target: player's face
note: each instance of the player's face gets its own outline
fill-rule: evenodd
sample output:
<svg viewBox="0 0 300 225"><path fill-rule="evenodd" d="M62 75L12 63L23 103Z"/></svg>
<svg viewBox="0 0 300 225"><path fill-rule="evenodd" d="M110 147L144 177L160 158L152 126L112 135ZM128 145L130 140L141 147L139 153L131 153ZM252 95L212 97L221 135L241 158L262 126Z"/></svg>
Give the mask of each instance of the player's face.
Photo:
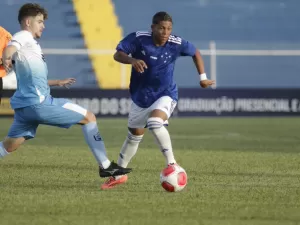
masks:
<svg viewBox="0 0 300 225"><path fill-rule="evenodd" d="M29 25L32 35L33 33L34 38L40 38L42 35L42 33L45 27L44 22L44 16L41 14L36 15L38 16L32 17L30 19L30 27Z"/></svg>
<svg viewBox="0 0 300 225"><path fill-rule="evenodd" d="M162 44L165 44L167 42L172 31L172 22L168 21L162 21L158 24L153 24L151 28L152 28L152 30L155 40Z"/></svg>

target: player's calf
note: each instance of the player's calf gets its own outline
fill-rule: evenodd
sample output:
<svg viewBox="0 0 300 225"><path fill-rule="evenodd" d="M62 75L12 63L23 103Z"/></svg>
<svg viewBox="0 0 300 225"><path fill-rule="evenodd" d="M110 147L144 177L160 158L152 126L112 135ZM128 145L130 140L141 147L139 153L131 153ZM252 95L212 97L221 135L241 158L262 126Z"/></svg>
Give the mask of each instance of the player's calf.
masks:
<svg viewBox="0 0 300 225"><path fill-rule="evenodd" d="M129 130L126 138L121 149L118 160L118 165L122 167L126 168L133 157L136 153L138 149L139 144L141 141L143 137L144 129L139 129L129 128ZM114 178L115 180L124 179L122 176L115 176Z"/></svg>
<svg viewBox="0 0 300 225"><path fill-rule="evenodd" d="M129 130L126 138L121 149L118 160L118 165L123 167L127 167L127 166L133 157L136 153L138 149L139 144L141 141L143 137L143 135L134 135Z"/></svg>
<svg viewBox="0 0 300 225"><path fill-rule="evenodd" d="M96 118L94 114L88 111L87 112L85 118L79 123L83 125L82 130L86 141L94 155L99 165L100 166L105 169L109 167L111 163L109 159L107 158L106 149L102 138L100 134L96 120Z"/></svg>
<svg viewBox="0 0 300 225"><path fill-rule="evenodd" d="M0 142L0 158L1 158L16 150L25 140L25 138L24 137L12 138L8 137L2 142Z"/></svg>
<svg viewBox="0 0 300 225"><path fill-rule="evenodd" d="M83 124L82 129L85 139L91 150L99 165L99 173L100 177L105 177L121 175L131 172L131 168L124 168L112 162L108 159L104 142L102 137L100 134L97 123L95 115L92 113L87 111L85 118L79 123Z"/></svg>
<svg viewBox="0 0 300 225"><path fill-rule="evenodd" d="M168 130L163 126L164 120L158 117L150 117L147 121L147 126L148 128L155 138L157 143L159 146L161 151L165 157L167 166L169 164L176 163L173 152L172 147L170 136Z"/></svg>

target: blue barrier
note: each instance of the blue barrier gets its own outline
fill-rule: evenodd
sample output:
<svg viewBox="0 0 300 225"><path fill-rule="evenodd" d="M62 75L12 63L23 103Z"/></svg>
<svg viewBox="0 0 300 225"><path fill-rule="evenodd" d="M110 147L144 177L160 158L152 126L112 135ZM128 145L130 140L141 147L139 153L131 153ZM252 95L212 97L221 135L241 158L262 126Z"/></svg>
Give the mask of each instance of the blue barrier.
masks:
<svg viewBox="0 0 300 225"><path fill-rule="evenodd" d="M225 116L300 116L300 89L228 89L204 90L196 88L194 89L179 89L179 99L178 104L174 111L173 116L180 117L209 116L214 116L218 117ZM128 90L110 90L88 89L82 89L64 90L54 89L51 94L55 97L69 98L74 102L86 108L92 112L98 117L126 117L129 113L131 102ZM0 115L12 115L13 113L9 105L9 98L13 93L13 91L5 91L2 105L0 109Z"/></svg>

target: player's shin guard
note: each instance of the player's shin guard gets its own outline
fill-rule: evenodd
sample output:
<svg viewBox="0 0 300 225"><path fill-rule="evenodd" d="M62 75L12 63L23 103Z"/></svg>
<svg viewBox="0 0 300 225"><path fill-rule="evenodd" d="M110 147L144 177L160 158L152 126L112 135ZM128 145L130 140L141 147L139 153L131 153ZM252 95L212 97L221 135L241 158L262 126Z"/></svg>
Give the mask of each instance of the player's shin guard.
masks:
<svg viewBox="0 0 300 225"><path fill-rule="evenodd" d="M147 121L147 126L148 128L154 136L156 140L156 141L160 148L164 156L165 156L166 162L167 165L172 163L176 163L173 152L172 147L170 136L168 130L163 126L163 122L164 122L161 118L157 117L150 117Z"/></svg>
<svg viewBox="0 0 300 225"><path fill-rule="evenodd" d="M111 162L110 161L107 157L106 153L106 149L103 141L100 135L97 124L96 122L91 122L82 126L82 130L84 134L85 139L91 150L94 156L101 167L105 169L109 167Z"/></svg>
<svg viewBox="0 0 300 225"><path fill-rule="evenodd" d="M141 141L143 137L143 135L134 135L130 133L132 132L128 132L128 135L125 140L121 149L118 161L118 165L126 168L128 164L135 154L136 154L139 144Z"/></svg>
<svg viewBox="0 0 300 225"><path fill-rule="evenodd" d="M9 154L4 147L2 142L0 142L0 158L2 158L7 155Z"/></svg>

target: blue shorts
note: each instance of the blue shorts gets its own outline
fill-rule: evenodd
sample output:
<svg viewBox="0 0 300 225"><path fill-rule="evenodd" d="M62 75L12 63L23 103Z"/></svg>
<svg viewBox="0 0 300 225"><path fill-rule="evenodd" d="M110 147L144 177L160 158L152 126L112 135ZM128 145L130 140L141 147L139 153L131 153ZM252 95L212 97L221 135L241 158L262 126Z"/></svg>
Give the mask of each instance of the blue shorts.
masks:
<svg viewBox="0 0 300 225"><path fill-rule="evenodd" d="M8 136L12 138L23 137L26 139L34 138L38 125L41 124L49 125L64 128L68 128L75 124L77 124L86 117L87 110L78 105L75 104L66 99L55 98L48 96L42 103L22 108L15 109L14 121L9 131Z"/></svg>

